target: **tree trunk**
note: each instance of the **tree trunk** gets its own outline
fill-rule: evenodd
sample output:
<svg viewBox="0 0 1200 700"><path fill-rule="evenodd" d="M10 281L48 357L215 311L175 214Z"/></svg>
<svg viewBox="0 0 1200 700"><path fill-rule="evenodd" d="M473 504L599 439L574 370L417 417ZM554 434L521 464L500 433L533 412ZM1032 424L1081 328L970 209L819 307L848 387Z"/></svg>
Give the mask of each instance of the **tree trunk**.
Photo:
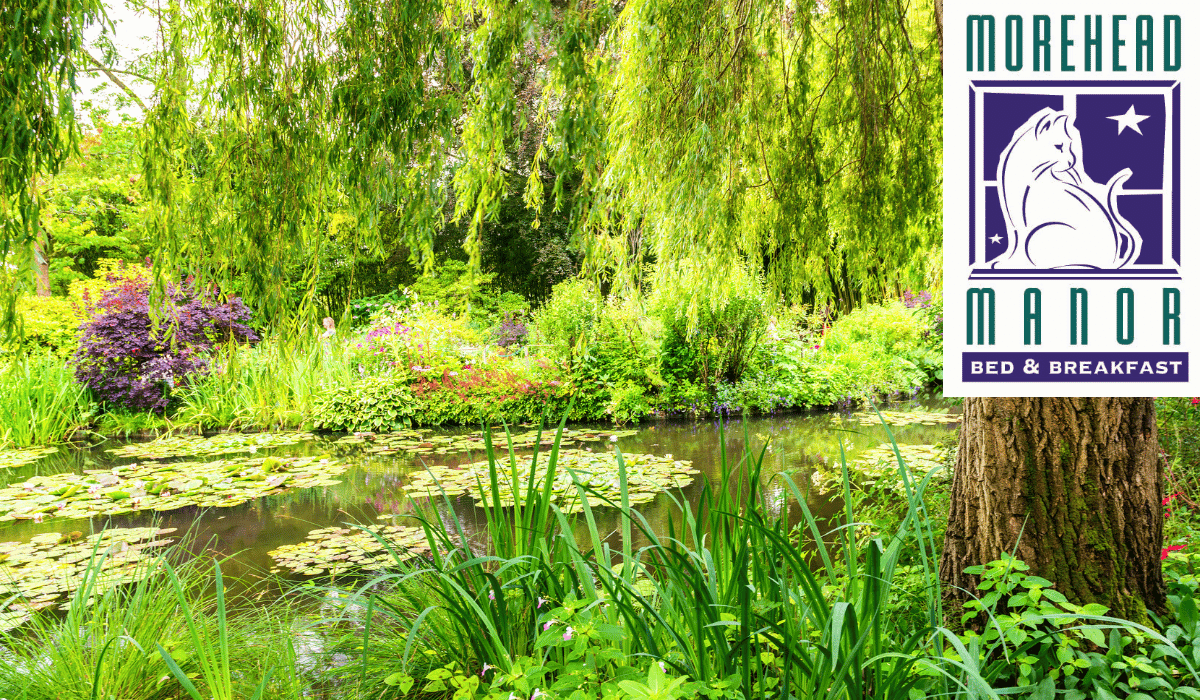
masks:
<svg viewBox="0 0 1200 700"><path fill-rule="evenodd" d="M51 296L51 293L48 258L46 254L45 237L45 231L38 230L34 242L34 254L36 270L35 279L36 294L40 297L46 297Z"/></svg>
<svg viewBox="0 0 1200 700"><path fill-rule="evenodd" d="M1145 610L1165 611L1165 590L1160 561L1162 537L1162 467L1159 455L1154 399L1143 398L967 398L965 404L946 535L940 570L950 623L979 580L963 573L964 568L998 559L1002 552L1013 552L1037 574L1056 583L1055 588L1077 604L1096 602L1109 607L1112 615L1136 621L1146 620Z"/></svg>

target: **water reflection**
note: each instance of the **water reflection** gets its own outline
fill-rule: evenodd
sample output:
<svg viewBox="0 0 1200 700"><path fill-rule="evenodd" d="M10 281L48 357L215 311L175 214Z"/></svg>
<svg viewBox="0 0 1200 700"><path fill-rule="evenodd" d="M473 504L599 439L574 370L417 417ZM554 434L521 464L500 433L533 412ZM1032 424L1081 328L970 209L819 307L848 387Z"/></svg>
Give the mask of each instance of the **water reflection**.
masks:
<svg viewBox="0 0 1200 700"><path fill-rule="evenodd" d="M310 530L349 523L374 523L382 513L403 518L415 512L403 489L407 474L428 464L459 465L483 459L480 453L449 456L404 454L381 455L365 453L362 445L335 444L330 437L270 451L280 455L331 455L351 463L336 486L309 488L261 498L232 507L202 510L193 506L161 514L147 512L87 520L51 519L41 523L22 521L0 523L0 541L26 541L38 533L99 530L108 527L138 527L157 522L160 526L194 530L193 551L233 556L222 568L231 577L257 577L273 568L269 550L304 540ZM720 489L738 489L748 448L763 458L763 502L772 515L782 515L786 510L794 525L801 518L798 508L788 508L790 493L785 477L799 486L816 518L834 518L842 506L839 500L808 492L812 470L825 465L837 466L843 448L849 459L887 440L882 426L861 427L839 419L837 413L810 413L734 419L722 427L717 421L652 423L614 443L588 443L589 449L659 454L691 461L700 474L692 484L673 493L661 495L637 508L652 528L664 530L668 519L679 515L678 503L696 504L704 478ZM111 442L92 449L67 449L31 465L0 472L0 488L35 475L109 468L132 460L114 458L106 450L122 443ZM487 522L471 498L464 496L436 504L437 516L451 529L456 517L472 540L482 540ZM896 440L911 444L939 443L952 425L913 425L895 429ZM596 509L597 529L612 550L620 551L620 523L613 508ZM720 464L722 453L734 468L723 481ZM574 534L582 547L592 547L582 526ZM645 537L635 529L633 547L645 546ZM459 434L470 431L450 430L438 434ZM940 408L926 403L919 408ZM911 403L897 408L918 407Z"/></svg>

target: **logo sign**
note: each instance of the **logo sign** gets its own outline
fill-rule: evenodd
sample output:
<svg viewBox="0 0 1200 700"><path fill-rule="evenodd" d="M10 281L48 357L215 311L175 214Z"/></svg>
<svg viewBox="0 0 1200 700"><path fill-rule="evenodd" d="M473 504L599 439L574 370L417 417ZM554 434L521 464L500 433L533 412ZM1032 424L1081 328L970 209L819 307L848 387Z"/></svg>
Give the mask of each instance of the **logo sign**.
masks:
<svg viewBox="0 0 1200 700"><path fill-rule="evenodd" d="M1196 145L1200 140L1200 81L1188 82L1200 69L1200 56L1188 55L1188 30L1200 41L1200 2L1169 0L1141 0L1135 3L1086 1L946 0L944 6L944 192L945 394L956 396L1200 396L1200 368L1190 364L1200 350L1200 178Z"/></svg>

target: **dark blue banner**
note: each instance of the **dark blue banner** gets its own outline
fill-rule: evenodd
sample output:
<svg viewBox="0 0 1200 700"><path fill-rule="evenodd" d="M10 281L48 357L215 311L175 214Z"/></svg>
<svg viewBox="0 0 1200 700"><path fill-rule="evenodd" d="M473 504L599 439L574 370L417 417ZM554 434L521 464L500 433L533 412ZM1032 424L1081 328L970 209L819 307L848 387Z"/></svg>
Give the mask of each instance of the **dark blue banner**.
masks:
<svg viewBox="0 0 1200 700"><path fill-rule="evenodd" d="M967 382L1188 382L1188 353L1182 352L967 352L962 355L962 381Z"/></svg>

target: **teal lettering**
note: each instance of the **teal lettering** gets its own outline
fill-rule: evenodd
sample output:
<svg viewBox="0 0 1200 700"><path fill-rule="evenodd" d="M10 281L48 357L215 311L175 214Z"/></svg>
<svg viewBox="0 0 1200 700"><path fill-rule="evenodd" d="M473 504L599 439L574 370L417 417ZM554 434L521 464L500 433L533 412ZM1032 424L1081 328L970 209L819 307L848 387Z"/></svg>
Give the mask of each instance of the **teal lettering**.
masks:
<svg viewBox="0 0 1200 700"><path fill-rule="evenodd" d="M1120 49L1124 46L1126 42L1120 38L1120 23L1126 19L1126 15L1113 15L1112 20L1112 34L1113 38L1112 45L1112 70L1115 72L1123 72L1127 70L1126 66L1122 65L1120 61Z"/></svg>
<svg viewBox="0 0 1200 700"><path fill-rule="evenodd" d="M1095 15L1095 37L1092 36L1092 16L1085 14L1084 66L1085 71L1102 70L1102 34L1101 15ZM1095 60L1095 67L1093 70L1093 51Z"/></svg>
<svg viewBox="0 0 1200 700"><path fill-rule="evenodd" d="M1041 345L1041 291L1036 288L1027 288L1024 295L1024 345Z"/></svg>
<svg viewBox="0 0 1200 700"><path fill-rule="evenodd" d="M1124 345L1132 344L1134 337L1134 291L1130 288L1120 288L1117 293L1117 302L1116 306L1117 318L1117 326L1116 339L1119 344Z"/></svg>
<svg viewBox="0 0 1200 700"><path fill-rule="evenodd" d="M1088 345L1088 291L1083 288L1072 288L1070 295L1070 345Z"/></svg>
<svg viewBox="0 0 1200 700"><path fill-rule="evenodd" d="M1072 40L1068 39L1070 29L1069 23L1075 19L1075 15L1062 15L1060 20L1061 34L1061 62L1060 69L1065 72L1071 72L1075 71L1075 67L1069 63L1069 47L1076 43Z"/></svg>
<svg viewBox="0 0 1200 700"><path fill-rule="evenodd" d="M1033 71L1049 71L1051 50L1050 33L1051 21L1049 15L1034 15L1033 20Z"/></svg>
<svg viewBox="0 0 1200 700"><path fill-rule="evenodd" d="M1180 345L1180 291L1175 288L1163 288L1163 345L1171 345Z"/></svg>
<svg viewBox="0 0 1200 700"><path fill-rule="evenodd" d="M967 71L984 70L985 49L987 58L987 70L995 71L995 21L992 15L970 15L967 19Z"/></svg>
<svg viewBox="0 0 1200 700"><path fill-rule="evenodd" d="M1140 15L1136 18L1135 27L1135 47L1136 71L1153 71L1153 39L1154 21L1152 16L1146 15ZM1146 67L1143 69L1143 62Z"/></svg>
<svg viewBox="0 0 1200 700"><path fill-rule="evenodd" d="M1177 15L1165 15L1164 20L1164 71L1178 71L1181 66L1181 18Z"/></svg>
<svg viewBox="0 0 1200 700"><path fill-rule="evenodd" d="M1023 66L1023 18L1019 15L1009 15L1006 19L1005 66L1008 71L1020 71Z"/></svg>
<svg viewBox="0 0 1200 700"><path fill-rule="evenodd" d="M986 344L991 345L995 344L995 294L992 288L970 288L967 292L967 344ZM985 339L985 316L986 320L987 334Z"/></svg>

